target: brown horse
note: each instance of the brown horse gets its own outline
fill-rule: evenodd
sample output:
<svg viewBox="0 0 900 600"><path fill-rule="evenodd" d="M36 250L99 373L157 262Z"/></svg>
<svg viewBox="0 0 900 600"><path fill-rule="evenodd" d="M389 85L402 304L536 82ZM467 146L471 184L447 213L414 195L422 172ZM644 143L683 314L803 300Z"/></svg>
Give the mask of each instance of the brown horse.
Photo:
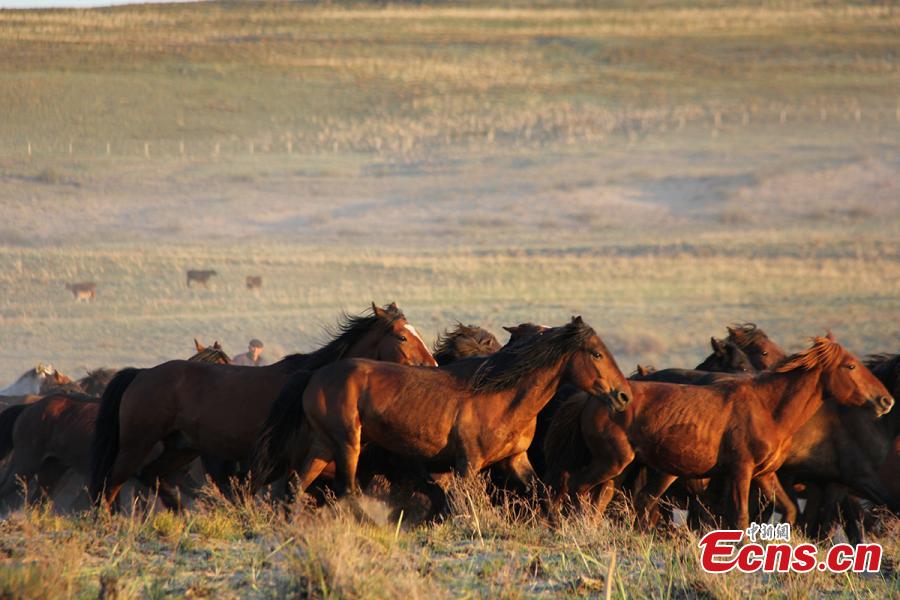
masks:
<svg viewBox="0 0 900 600"><path fill-rule="evenodd" d="M249 458L272 401L291 376L301 370L314 370L341 358L366 357L415 365L436 365L424 342L395 305L382 309L373 305L371 315L345 317L332 341L313 353L291 355L272 365L254 368L226 365L214 365L183 361L171 361L149 369L125 369L115 377L103 395L93 445L91 493L98 500L113 501L123 483L139 472L146 478L156 478L172 472L201 454L237 461ZM164 494L160 497L168 506L177 507L178 499Z"/></svg>
<svg viewBox="0 0 900 600"><path fill-rule="evenodd" d="M74 299L80 302L82 301L89 302L94 300L96 296L96 282L78 282L76 283L65 283L65 289L73 294Z"/></svg>
<svg viewBox="0 0 900 600"><path fill-rule="evenodd" d="M447 331L436 340L433 350L433 355L439 366L445 365L460 359L479 356L486 356L494 353L500 349L501 345L495 336L487 330L477 326L458 323L454 329Z"/></svg>
<svg viewBox="0 0 900 600"><path fill-rule="evenodd" d="M727 523L745 529L749 521L748 497L751 482L756 482L769 498L781 488L775 473L786 458L792 436L822 404L825 393L844 406L871 406L877 414L885 414L894 404L888 392L863 364L829 337L816 338L811 348L788 358L756 376L704 386L677 385L652 382L631 382L635 397L629 406L617 401L577 398L560 410L545 443L551 464L552 482L562 490L582 495L598 485L608 486L637 455L655 471L635 502L642 524L660 496L678 477L699 478L719 475L727 485ZM620 412L611 416L609 406Z"/></svg>
<svg viewBox="0 0 900 600"><path fill-rule="evenodd" d="M206 288L211 277L218 275L218 273L214 270L188 270L186 273L186 283L187 287L191 287L191 283L194 282L199 284Z"/></svg>
<svg viewBox="0 0 900 600"><path fill-rule="evenodd" d="M30 502L42 494L51 495L55 486L67 471L72 470L86 479L90 473L90 455L91 441L100 404L98 398L86 395L69 393L53 393L30 405L12 408L0 414L0 460L12 451L8 468L0 483L0 500L14 491L18 480L30 481L33 477L37 482L31 489ZM230 359L217 342L205 348L194 339L198 352L187 360L216 364L230 364ZM11 417L12 424L6 424Z"/></svg>
<svg viewBox="0 0 900 600"><path fill-rule="evenodd" d="M634 380L638 380L705 385L732 378L737 375L749 375L757 371L747 355L740 348L737 344L728 340L719 340L714 337L710 339L713 352L693 369L670 368L641 373L640 370L630 377Z"/></svg>
<svg viewBox="0 0 900 600"><path fill-rule="evenodd" d="M728 334L727 341L735 344L745 353L756 370L762 371L771 367L784 359L787 355L782 348L770 340L766 334L753 323L746 323L742 324L735 324L727 328Z"/></svg>
<svg viewBox="0 0 900 600"><path fill-rule="evenodd" d="M455 470L462 477L501 462L523 485L530 485L536 477L525 453L533 436L537 414L564 380L592 393L609 394L627 403L630 392L628 383L598 335L577 316L568 324L506 347L490 357L466 359L438 369L421 369L364 360L341 361L317 371L311 378L302 395L303 420L288 425L309 431L302 466L299 471L300 489L304 491L333 459L336 464L336 485L338 494L357 491L356 470L363 441L424 464L431 471Z"/></svg>

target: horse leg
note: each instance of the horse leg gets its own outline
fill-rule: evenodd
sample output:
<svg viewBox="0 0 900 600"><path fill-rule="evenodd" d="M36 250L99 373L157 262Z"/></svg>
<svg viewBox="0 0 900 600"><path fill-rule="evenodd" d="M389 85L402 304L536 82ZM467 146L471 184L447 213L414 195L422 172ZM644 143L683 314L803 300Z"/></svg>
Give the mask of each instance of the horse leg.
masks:
<svg viewBox="0 0 900 600"><path fill-rule="evenodd" d="M34 503L38 501L43 497L50 499L56 486L68 470L68 466L55 459L51 458L44 462L36 475L36 483L33 489L29 490L29 503Z"/></svg>
<svg viewBox="0 0 900 600"><path fill-rule="evenodd" d="M302 494L312 485L319 476L332 461L334 453L328 448L317 440L313 440L310 445L303 463L297 472L299 482L297 488L298 493Z"/></svg>
<svg viewBox="0 0 900 600"><path fill-rule="evenodd" d="M26 452L24 452L17 448L14 448L12 457L9 459L9 463L4 477L0 483L0 500L4 500L9 496L17 492L20 480L27 482L35 475L39 472L43 461L41 457L37 458L33 458Z"/></svg>
<svg viewBox="0 0 900 600"><path fill-rule="evenodd" d="M131 436L120 434L120 448L107 479L104 502L108 510L115 510L118 496L124 484L132 477L139 473L152 452L161 447L162 442L159 438L147 436ZM163 448L160 453L164 452Z"/></svg>
<svg viewBox="0 0 900 600"><path fill-rule="evenodd" d="M537 475L528 457L527 452L524 451L505 459L503 467L516 479L516 481L527 490L532 488L537 479Z"/></svg>
<svg viewBox="0 0 900 600"><path fill-rule="evenodd" d="M864 534L864 522L865 512L857 497L846 494L840 503L840 513L844 523L844 527L848 540L851 545L857 545L863 542Z"/></svg>
<svg viewBox="0 0 900 600"><path fill-rule="evenodd" d="M637 524L639 528L647 530L653 523L655 510L659 499L665 492L678 478L677 476L661 472L648 467L647 483L639 492L635 502L635 510L637 517Z"/></svg>
<svg viewBox="0 0 900 600"><path fill-rule="evenodd" d="M728 524L732 529L746 530L749 526L749 495L752 478L752 465L748 463L736 465L732 475L731 487L729 496L730 506Z"/></svg>
<svg viewBox="0 0 900 600"><path fill-rule="evenodd" d="M138 475L139 480L151 489L156 488L159 498L168 509L178 511L182 509L181 495L178 489L166 479L195 459L198 455L195 450L183 448L167 447L159 457L141 469Z"/></svg>
<svg viewBox="0 0 900 600"><path fill-rule="evenodd" d="M806 503L800 519L800 525L806 535L813 538L820 538L820 518L823 507L825 491L820 485L810 482L805 482Z"/></svg>
<svg viewBox="0 0 900 600"><path fill-rule="evenodd" d="M793 526L797 518L797 508L793 501L781 484L775 472L756 476L753 481L758 487L764 496L774 504L774 506L782 510L782 522L788 523Z"/></svg>

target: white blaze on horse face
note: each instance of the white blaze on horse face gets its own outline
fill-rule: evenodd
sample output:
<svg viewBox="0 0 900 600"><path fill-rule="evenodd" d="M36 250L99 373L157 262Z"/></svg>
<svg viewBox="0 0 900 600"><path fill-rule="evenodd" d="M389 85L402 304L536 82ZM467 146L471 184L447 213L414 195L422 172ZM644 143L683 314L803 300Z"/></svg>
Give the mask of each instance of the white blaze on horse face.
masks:
<svg viewBox="0 0 900 600"><path fill-rule="evenodd" d="M417 339L422 343L423 347L425 347L430 357L431 355L430 351L427 350L427 346L422 338L418 332L413 325L408 323L403 326L407 330ZM436 366L437 362L432 358L433 365Z"/></svg>

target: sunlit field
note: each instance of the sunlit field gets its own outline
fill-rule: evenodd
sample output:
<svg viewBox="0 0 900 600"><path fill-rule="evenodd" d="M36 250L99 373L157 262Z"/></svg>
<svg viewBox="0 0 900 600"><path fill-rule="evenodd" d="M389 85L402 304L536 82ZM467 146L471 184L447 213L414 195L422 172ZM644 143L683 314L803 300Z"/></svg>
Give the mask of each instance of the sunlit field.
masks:
<svg viewBox="0 0 900 600"><path fill-rule="evenodd" d="M253 336L265 341L267 358L315 349L340 315L395 300L429 343L458 321L484 326L506 341L502 326L528 321L557 325L580 313L600 333L626 373L641 365L692 367L709 353L709 340L734 322L755 322L790 351L828 330L857 355L900 351L900 11L891 5L848 2L650 2L639 11L629 2L522 2L417 5L236 3L128 7L86 11L0 11L0 388L41 361L77 378L93 367L149 366L193 353L193 337L237 354ZM695 532L641 535L619 521L595 515L574 516L553 527L532 511L492 505L478 485L454 483L452 517L440 525L422 526L375 500L366 502L369 523L344 504L321 511L296 510L291 518L258 502L234 507L211 494L183 514L60 515L48 508L16 509L0 525L0 597L95 597L102 587L123 597L203 596L452 597L612 596L621 597L804 597L811 594L885 598L900 595L896 522L875 533L891 563L878 575L705 576L697 565ZM97 299L78 303L64 285L96 281ZM216 269L208 288L185 286L187 269ZM244 288L247 275L263 276L258 294Z"/></svg>

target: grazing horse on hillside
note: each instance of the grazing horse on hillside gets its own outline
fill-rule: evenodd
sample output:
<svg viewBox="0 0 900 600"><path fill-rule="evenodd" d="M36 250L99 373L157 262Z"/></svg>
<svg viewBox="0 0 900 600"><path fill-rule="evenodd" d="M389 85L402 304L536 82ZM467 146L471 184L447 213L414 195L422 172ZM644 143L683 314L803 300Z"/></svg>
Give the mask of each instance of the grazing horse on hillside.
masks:
<svg viewBox="0 0 900 600"><path fill-rule="evenodd" d="M206 288L211 277L218 275L218 273L214 270L188 270L186 273L186 283L187 287L191 287L191 283L194 282L199 284Z"/></svg>
<svg viewBox="0 0 900 600"><path fill-rule="evenodd" d="M327 345L312 353L291 355L272 365L254 368L229 365L212 365L183 361L171 361L149 369L124 369L113 379L103 396L93 444L91 492L98 502L114 500L123 482L139 472L149 478L164 476L201 454L227 460L239 461L248 459L272 402L294 373L305 370L315 370L338 359L361 356L415 365L436 363L416 331L394 304L383 310L373 304L371 315L344 318L335 336ZM161 491L160 497L169 507L178 507L178 500Z"/></svg>
<svg viewBox="0 0 900 600"><path fill-rule="evenodd" d="M433 348L433 355L439 366L464 358L491 355L502 347L496 337L488 331L480 327L472 325L465 326L459 322L453 330L447 331L437 339Z"/></svg>
<svg viewBox="0 0 900 600"><path fill-rule="evenodd" d="M75 300L81 302L81 301L88 302L93 301L96 296L96 282L79 282L77 283L65 283L65 289L71 292Z"/></svg>
<svg viewBox="0 0 900 600"><path fill-rule="evenodd" d="M27 371L12 384L0 390L0 396L19 396L48 393L53 388L73 383L71 379L57 370L52 365L40 363L34 368Z"/></svg>
<svg viewBox="0 0 900 600"><path fill-rule="evenodd" d="M630 404L578 396L558 411L544 446L552 463L551 482L564 493L583 494L599 485L608 486L637 455L654 470L635 503L642 525L659 498L678 477L699 478L714 476L722 477L727 488L727 524L735 528L747 528L749 521L748 497L751 482L756 482L769 498L779 493L780 484L774 473L786 459L792 436L822 404L826 394L845 406L870 406L878 416L889 411L895 402L879 380L859 361L830 337L817 337L811 347L750 378L735 379L706 386L677 385L653 382L632 382L633 400ZM609 406L618 412L611 416Z"/></svg>
<svg viewBox="0 0 900 600"><path fill-rule="evenodd" d="M29 503L42 495L50 496L63 475L70 470L87 479L90 474L90 462L91 442L100 405L97 397L74 393L53 393L32 404L12 407L0 413L0 460L12 452L7 470L0 482L0 500L15 491L18 480L28 482L34 478L36 485L30 488ZM204 347L195 341L198 352L187 360L216 364L229 364L230 359L217 342L209 347ZM145 485L152 486L154 482L144 481ZM104 371L98 368L93 374Z"/></svg>
<svg viewBox="0 0 900 600"><path fill-rule="evenodd" d="M258 292L262 287L262 276L256 275L247 275L245 281L245 285L247 290Z"/></svg>
<svg viewBox="0 0 900 600"><path fill-rule="evenodd" d="M336 466L336 493L357 492L356 466L364 441L420 463L432 472L454 470L462 477L501 462L522 485L531 486L535 476L526 453L533 435L537 415L563 380L591 393L610 394L627 404L630 392L628 383L598 335L579 316L567 324L506 347L491 356L466 359L435 369L422 369L358 359L341 361L313 373L303 391L298 419L281 424L283 430L303 429L296 439L305 446L292 454L303 458L299 471L300 491L307 489L333 459ZM289 440L291 435L275 431L263 435L258 456L267 457L267 437ZM265 460L261 461L261 471L266 474Z"/></svg>

